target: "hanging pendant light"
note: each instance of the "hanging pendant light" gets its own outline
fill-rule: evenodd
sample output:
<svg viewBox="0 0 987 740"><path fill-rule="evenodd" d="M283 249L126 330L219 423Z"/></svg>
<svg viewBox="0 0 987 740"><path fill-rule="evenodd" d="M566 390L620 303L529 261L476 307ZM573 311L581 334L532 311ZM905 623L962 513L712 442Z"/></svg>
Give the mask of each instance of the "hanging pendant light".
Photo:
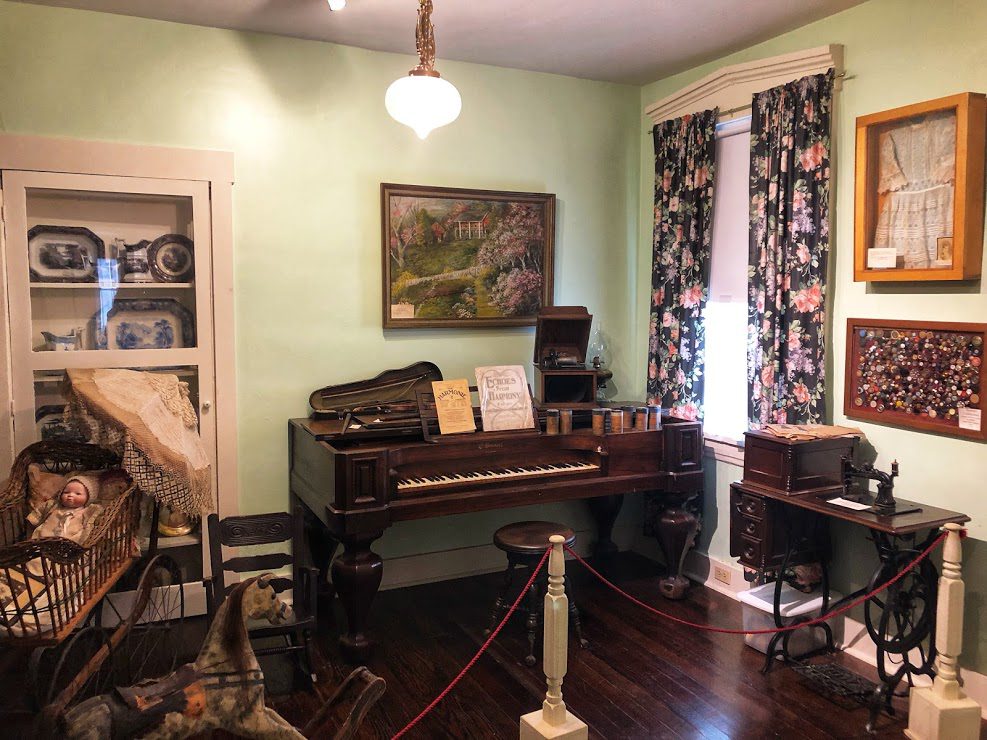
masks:
<svg viewBox="0 0 987 740"><path fill-rule="evenodd" d="M461 97L455 86L440 77L439 73L434 69L435 51L434 29L431 22L432 0L419 0L418 19L416 30L416 46L420 63L405 76L397 80L388 87L385 97L385 106L388 112L395 120L412 128L421 139L425 139L432 130L450 123L458 118L462 105Z"/></svg>

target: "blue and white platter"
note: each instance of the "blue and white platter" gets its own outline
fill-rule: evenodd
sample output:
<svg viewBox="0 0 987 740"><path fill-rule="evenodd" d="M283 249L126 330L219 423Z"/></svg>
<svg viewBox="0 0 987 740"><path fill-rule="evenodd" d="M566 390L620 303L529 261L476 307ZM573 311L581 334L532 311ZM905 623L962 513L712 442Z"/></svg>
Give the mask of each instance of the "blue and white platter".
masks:
<svg viewBox="0 0 987 740"><path fill-rule="evenodd" d="M148 299L116 298L106 315L105 324L101 319L101 311L94 315L92 321L96 349L162 349L189 348L195 346L195 327L193 314L174 298Z"/></svg>

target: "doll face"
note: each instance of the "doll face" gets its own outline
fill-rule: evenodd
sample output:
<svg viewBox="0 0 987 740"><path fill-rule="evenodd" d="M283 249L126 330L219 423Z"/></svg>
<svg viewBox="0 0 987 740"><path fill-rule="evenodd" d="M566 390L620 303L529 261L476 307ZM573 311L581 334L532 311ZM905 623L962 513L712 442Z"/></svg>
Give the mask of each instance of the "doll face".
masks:
<svg viewBox="0 0 987 740"><path fill-rule="evenodd" d="M70 481L65 487L60 495L60 502L63 507L71 509L79 508L84 506L88 503L89 495L84 485L78 481Z"/></svg>

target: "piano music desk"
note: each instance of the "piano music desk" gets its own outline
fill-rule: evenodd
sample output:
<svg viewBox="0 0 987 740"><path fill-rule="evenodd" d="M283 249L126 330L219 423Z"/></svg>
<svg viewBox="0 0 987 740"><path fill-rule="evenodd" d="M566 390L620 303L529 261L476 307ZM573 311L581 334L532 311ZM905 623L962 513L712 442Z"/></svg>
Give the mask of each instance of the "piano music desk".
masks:
<svg viewBox="0 0 987 740"><path fill-rule="evenodd" d="M347 630L339 637L343 655L354 662L365 659L372 645L365 631L371 605L382 579L383 561L370 547L393 522L488 510L587 498L599 531L598 553L615 549L610 534L625 493L658 491L667 503L659 524L659 539L671 571L662 584L664 594L674 598L683 596L687 582L681 574L681 564L699 525L696 516L682 507L703 490L701 423L665 417L662 429L595 436L589 429L578 429L568 435L547 435L521 431L455 435L431 444L409 435L402 438L368 439L342 433L342 422L292 418L289 423L290 491L311 513L315 530L309 537L313 559L324 575L331 561L332 582L347 615ZM345 548L340 557L332 558L339 543Z"/></svg>

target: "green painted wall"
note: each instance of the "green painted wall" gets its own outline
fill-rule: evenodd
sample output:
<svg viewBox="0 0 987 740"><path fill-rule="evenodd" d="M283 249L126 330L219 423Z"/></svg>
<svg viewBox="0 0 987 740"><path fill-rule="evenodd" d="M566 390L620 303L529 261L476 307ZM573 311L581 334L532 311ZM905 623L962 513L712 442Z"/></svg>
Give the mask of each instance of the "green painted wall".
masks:
<svg viewBox="0 0 987 740"><path fill-rule="evenodd" d="M845 422L842 409L846 318L854 317L987 322L987 301L980 281L951 285L868 284L852 282L853 235L854 127L857 116L964 91L987 92L987 4L981 0L873 0L867 3L734 54L642 88L641 108L726 65L838 42L844 45L847 77L837 98L834 131L836 196L832 245L835 268L829 299L833 323L828 386L836 424ZM895 492L902 497L965 512L973 517L965 547L968 586L963 665L987 673L987 633L981 611L987 603L987 502L982 484L987 477L987 447L982 443L861 422L851 422L861 427L878 453L877 465L885 469L895 457L902 466ZM644 387L653 192L653 156L646 142L641 154L641 208L636 329L635 387ZM708 473L707 517L701 543L712 557L729 560L728 485L742 474L735 466L720 463ZM834 535L837 562L854 564L837 572L838 587L861 586L873 556L862 541L859 531L839 527ZM651 124L642 114L639 131L642 141Z"/></svg>
<svg viewBox="0 0 987 740"><path fill-rule="evenodd" d="M382 106L385 87L413 65L410 57L348 47L87 12L0 2L0 131L234 151L236 163L234 214L241 505L245 513L284 507L287 498L286 419L307 414L308 393L322 385L360 378L422 359L434 360L448 377L470 377L475 366L531 362L534 329L383 331L380 325L380 220L378 187L381 181L557 193L556 303L586 305L619 346L628 344L637 228L638 88L440 60L439 68L462 92L461 119L420 142L411 130L391 120ZM517 511L398 526L381 543L382 555L408 554L489 541L494 525L518 517ZM630 353L616 352L617 381L626 387L631 365ZM580 506L554 508L553 514L586 526Z"/></svg>

